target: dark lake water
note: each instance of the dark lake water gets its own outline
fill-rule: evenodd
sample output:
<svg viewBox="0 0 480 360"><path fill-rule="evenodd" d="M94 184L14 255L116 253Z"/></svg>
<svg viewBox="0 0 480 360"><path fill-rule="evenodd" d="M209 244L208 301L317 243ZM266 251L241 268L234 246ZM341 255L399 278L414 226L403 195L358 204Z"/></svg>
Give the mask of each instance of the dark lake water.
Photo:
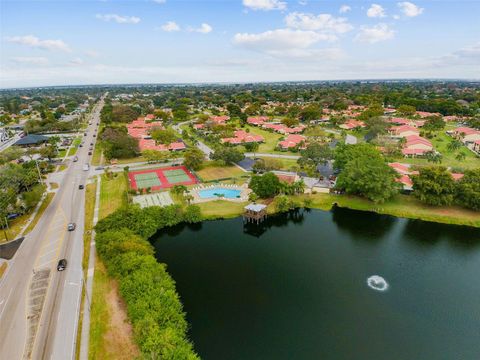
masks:
<svg viewBox="0 0 480 360"><path fill-rule="evenodd" d="M314 210L270 218L263 226L244 228L241 218L230 220L205 222L192 227L179 226L157 235L154 243L159 261L166 263L169 271L175 280L191 325L190 336L198 353L204 360L259 359L471 359L480 360L480 231L474 228L451 226L340 209L328 212ZM374 274L382 277L390 284L386 292L377 291L367 286L367 279Z"/></svg>

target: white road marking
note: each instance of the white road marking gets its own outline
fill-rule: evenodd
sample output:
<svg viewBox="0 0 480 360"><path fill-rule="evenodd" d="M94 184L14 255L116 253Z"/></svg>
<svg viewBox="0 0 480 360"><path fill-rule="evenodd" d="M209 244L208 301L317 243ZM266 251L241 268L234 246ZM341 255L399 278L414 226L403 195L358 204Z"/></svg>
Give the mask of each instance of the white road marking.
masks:
<svg viewBox="0 0 480 360"><path fill-rule="evenodd" d="M8 296L7 296L6 300L2 300L2 303L0 303L0 306L4 301L5 303L5 304L1 311L0 312L0 318L1 318L6 307L12 292L13 288L11 288Z"/></svg>

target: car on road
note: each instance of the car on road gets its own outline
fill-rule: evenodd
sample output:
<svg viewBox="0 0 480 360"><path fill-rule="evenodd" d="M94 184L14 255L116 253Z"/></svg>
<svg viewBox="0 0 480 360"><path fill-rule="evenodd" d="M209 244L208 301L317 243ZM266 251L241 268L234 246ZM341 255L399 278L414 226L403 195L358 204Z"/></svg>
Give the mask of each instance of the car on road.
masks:
<svg viewBox="0 0 480 360"><path fill-rule="evenodd" d="M80 144L79 147L83 147L83 144Z"/></svg>
<svg viewBox="0 0 480 360"><path fill-rule="evenodd" d="M99 166L94 169L96 170L103 170L104 168L104 166Z"/></svg>
<svg viewBox="0 0 480 360"><path fill-rule="evenodd" d="M76 155L75 157L74 155L73 162L77 162L78 161L78 157Z"/></svg>
<svg viewBox="0 0 480 360"><path fill-rule="evenodd" d="M63 259L59 260L59 261L57 265L57 271L64 271L66 269L67 265L67 261L66 259Z"/></svg>
<svg viewBox="0 0 480 360"><path fill-rule="evenodd" d="M84 189L84 185L80 184L79 186L79 190L80 190Z"/></svg>
<svg viewBox="0 0 480 360"><path fill-rule="evenodd" d="M87 133L85 131L84 136L87 136Z"/></svg>
<svg viewBox="0 0 480 360"><path fill-rule="evenodd" d="M89 150L88 155L92 155L92 152L90 151Z"/></svg>
<svg viewBox="0 0 480 360"><path fill-rule="evenodd" d="M94 135L93 133L93 137L96 137L95 133Z"/></svg>
<svg viewBox="0 0 480 360"><path fill-rule="evenodd" d="M76 224L74 223L69 223L67 226L67 230L70 231L71 231L75 230L76 226Z"/></svg>
<svg viewBox="0 0 480 360"><path fill-rule="evenodd" d="M83 167L83 171L88 171L90 168L89 164L84 164Z"/></svg>

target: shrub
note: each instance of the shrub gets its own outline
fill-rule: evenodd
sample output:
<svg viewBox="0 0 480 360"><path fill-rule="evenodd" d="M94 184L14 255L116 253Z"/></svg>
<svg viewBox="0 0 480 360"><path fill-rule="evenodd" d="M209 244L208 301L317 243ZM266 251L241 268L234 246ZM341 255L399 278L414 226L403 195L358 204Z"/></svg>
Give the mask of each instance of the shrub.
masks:
<svg viewBox="0 0 480 360"><path fill-rule="evenodd" d="M199 359L187 337L188 326L182 304L176 290L174 281L166 271L166 266L156 261L152 245L145 239L153 234L156 230L166 226L175 225L184 219L188 221L195 221L200 218L199 208L195 206L189 206L183 215L179 206L173 205L165 208L155 207L141 209L137 207L132 207L118 210L99 222L96 227L96 246L100 257L105 264L108 273L116 278L119 283L120 293L126 303L128 315L132 323L136 340L145 358L158 359Z"/></svg>

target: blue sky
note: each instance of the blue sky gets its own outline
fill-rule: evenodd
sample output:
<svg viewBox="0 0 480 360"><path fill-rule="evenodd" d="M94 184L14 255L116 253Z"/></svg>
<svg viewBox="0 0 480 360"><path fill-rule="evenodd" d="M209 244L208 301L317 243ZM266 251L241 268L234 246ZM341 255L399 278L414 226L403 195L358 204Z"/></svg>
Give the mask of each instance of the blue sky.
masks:
<svg viewBox="0 0 480 360"><path fill-rule="evenodd" d="M240 0L208 1L142 0L132 1L110 0L66 0L48 1L0 0L0 87L115 83L230 82L394 78L480 78L480 1L378 1Z"/></svg>

